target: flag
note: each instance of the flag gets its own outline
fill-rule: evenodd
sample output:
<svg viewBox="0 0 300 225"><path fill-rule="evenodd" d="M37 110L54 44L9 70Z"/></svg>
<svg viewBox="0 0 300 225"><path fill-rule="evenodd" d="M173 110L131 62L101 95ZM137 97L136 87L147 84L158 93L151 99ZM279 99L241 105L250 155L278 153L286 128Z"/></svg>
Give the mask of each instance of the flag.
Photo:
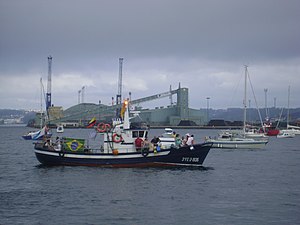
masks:
<svg viewBox="0 0 300 225"><path fill-rule="evenodd" d="M65 137L64 143L65 141L64 146L65 150L73 151L73 152L77 151L77 152L85 150L84 149L84 141L86 140L82 139L66 138Z"/></svg>
<svg viewBox="0 0 300 225"><path fill-rule="evenodd" d="M121 110L120 115L123 120L124 116L128 102L128 101L125 100L122 105L122 106Z"/></svg>
<svg viewBox="0 0 300 225"><path fill-rule="evenodd" d="M47 127L46 126L44 127L40 130L32 134L31 136L33 140L37 140L42 137L47 133Z"/></svg>
<svg viewBox="0 0 300 225"><path fill-rule="evenodd" d="M87 128L91 128L95 126L96 122L96 118L94 116L89 122L87 126Z"/></svg>
<svg viewBox="0 0 300 225"><path fill-rule="evenodd" d="M89 134L89 139L91 139L95 140L95 139L97 135L97 134L96 130L92 130Z"/></svg>

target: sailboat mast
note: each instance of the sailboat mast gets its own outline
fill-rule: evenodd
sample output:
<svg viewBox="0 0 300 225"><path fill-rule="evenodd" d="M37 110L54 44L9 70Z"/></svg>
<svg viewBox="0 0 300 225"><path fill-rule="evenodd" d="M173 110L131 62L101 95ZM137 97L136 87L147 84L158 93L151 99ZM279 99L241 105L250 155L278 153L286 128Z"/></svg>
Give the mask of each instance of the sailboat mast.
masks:
<svg viewBox="0 0 300 225"><path fill-rule="evenodd" d="M244 90L244 102L243 100L244 108L244 116L243 120L244 118L243 125L243 132L245 136L246 128L246 117L247 101L246 103L247 99L247 67L249 66L245 65L245 75Z"/></svg>
<svg viewBox="0 0 300 225"><path fill-rule="evenodd" d="M40 102L41 106L40 104L41 109L40 114L40 120L41 118L40 123L40 127L42 130L43 122L43 102L42 104L43 100L43 93L42 80L42 76L40 79L40 87L41 91L40 89L41 93L39 94L41 94L40 98Z"/></svg>
<svg viewBox="0 0 300 225"><path fill-rule="evenodd" d="M290 108L290 84L288 87L288 102L287 117L287 128L288 130L289 120L290 112L289 114Z"/></svg>

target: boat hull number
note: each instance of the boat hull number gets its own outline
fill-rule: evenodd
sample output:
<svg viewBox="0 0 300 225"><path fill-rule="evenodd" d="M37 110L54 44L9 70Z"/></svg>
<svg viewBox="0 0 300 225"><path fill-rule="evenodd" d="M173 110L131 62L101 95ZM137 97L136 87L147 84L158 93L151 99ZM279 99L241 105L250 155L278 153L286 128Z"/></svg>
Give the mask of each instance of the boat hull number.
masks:
<svg viewBox="0 0 300 225"><path fill-rule="evenodd" d="M182 160L182 162L199 162L199 158L197 157L183 157Z"/></svg>

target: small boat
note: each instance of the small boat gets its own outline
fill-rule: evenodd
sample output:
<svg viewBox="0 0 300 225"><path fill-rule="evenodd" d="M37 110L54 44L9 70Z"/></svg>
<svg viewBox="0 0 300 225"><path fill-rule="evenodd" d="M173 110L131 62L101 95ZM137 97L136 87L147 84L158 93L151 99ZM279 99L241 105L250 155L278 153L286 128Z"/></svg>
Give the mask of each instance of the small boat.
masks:
<svg viewBox="0 0 300 225"><path fill-rule="evenodd" d="M291 138L295 137L295 133L292 132L288 130L283 130L275 137L280 138Z"/></svg>
<svg viewBox="0 0 300 225"><path fill-rule="evenodd" d="M103 144L99 149L91 148L86 144L89 142L84 139L72 138L63 138L58 146L50 146L48 142L37 142L34 144L35 154L39 162L45 165L53 166L57 165L80 166L116 167L188 167L186 166L197 167L201 166L210 150L212 143L201 143L190 146L178 146L162 144L159 149L151 145L148 140L149 126L131 126L129 115L128 101L123 104L125 108L123 119L119 119L113 120L112 126L107 124L99 126L97 130L103 137ZM142 139L143 143L141 147L136 145L136 139Z"/></svg>
<svg viewBox="0 0 300 225"><path fill-rule="evenodd" d="M63 133L64 132L64 128L63 125L57 125L57 127L56 132L59 133Z"/></svg>

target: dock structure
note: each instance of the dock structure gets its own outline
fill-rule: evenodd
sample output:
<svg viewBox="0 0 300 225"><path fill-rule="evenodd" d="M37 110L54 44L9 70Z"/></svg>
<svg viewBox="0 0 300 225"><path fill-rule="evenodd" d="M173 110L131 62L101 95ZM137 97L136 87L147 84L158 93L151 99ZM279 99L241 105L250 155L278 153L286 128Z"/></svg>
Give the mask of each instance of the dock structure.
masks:
<svg viewBox="0 0 300 225"><path fill-rule="evenodd" d="M130 100L130 104L134 107L134 111L138 111L139 115L137 118L133 119L133 121L137 120L146 122L151 126L199 126L207 124L205 110L195 109L189 108L189 99L188 88L181 88L180 84L178 89L168 91L163 93L157 94L142 98ZM111 119L116 117L116 111L121 108L122 104L108 105L104 105L99 102L99 104L87 103L80 103L63 111L60 118L56 117L49 123L54 124L71 124L76 127L83 127L90 119L95 117L99 121L104 121L109 122ZM162 107L156 107L153 109L144 109L138 106L142 103L168 97L170 98L170 105ZM177 95L177 100L174 104L172 99L173 95Z"/></svg>

